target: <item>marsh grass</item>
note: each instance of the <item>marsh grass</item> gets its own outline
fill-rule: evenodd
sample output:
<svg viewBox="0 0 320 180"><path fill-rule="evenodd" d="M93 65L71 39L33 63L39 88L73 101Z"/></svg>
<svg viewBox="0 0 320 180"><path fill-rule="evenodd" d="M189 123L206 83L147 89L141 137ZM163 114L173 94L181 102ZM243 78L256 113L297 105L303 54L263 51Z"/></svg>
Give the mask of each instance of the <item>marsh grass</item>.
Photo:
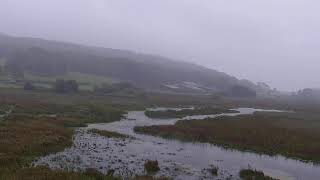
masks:
<svg viewBox="0 0 320 180"><path fill-rule="evenodd" d="M153 174L151 173L155 173L159 171L160 171L160 169L158 161L147 160L144 165L144 167L147 172L148 173Z"/></svg>
<svg viewBox="0 0 320 180"><path fill-rule="evenodd" d="M96 105L75 106L67 105L48 104L34 101L16 100L7 104L7 106L15 106L13 112L4 120L0 121L0 179L17 180L24 179L29 180L54 180L58 179L65 180L76 180L80 179L87 180L102 180L117 179L110 176L106 176L96 173L94 175L87 172L74 172L54 171L47 168L41 167L32 168L30 163L38 157L61 151L72 145L72 137L74 133L73 127L85 126L89 123L100 122L109 122L119 120L125 112L121 110L108 106ZM90 120L83 120L90 116ZM3 108L6 103L2 103Z"/></svg>
<svg viewBox="0 0 320 180"><path fill-rule="evenodd" d="M22 102L24 103L14 104L14 109L13 113L16 115L41 116L67 118L72 119L76 119L77 124L82 123L84 124L89 123L105 123L109 122L116 121L122 118L125 113L126 112L118 108L114 108L110 105L98 104L94 104L90 103L86 104L72 105L50 104L35 102ZM69 123L71 127L72 125Z"/></svg>
<svg viewBox="0 0 320 180"><path fill-rule="evenodd" d="M239 173L240 178L244 180L277 180L275 179L265 175L262 171L260 171L249 169L242 169Z"/></svg>
<svg viewBox="0 0 320 180"><path fill-rule="evenodd" d="M0 168L11 169L26 167L36 157L59 151L60 151L72 144L72 141L71 141L73 133L71 129L67 129L50 120L44 119L39 120L29 119L22 119L18 120L13 120L2 122L0 126Z"/></svg>
<svg viewBox="0 0 320 180"><path fill-rule="evenodd" d="M174 125L167 125L144 127L135 127L135 131L138 133L142 133L169 138L179 139L183 141L206 142L218 145L223 147L266 154L273 155L277 155L279 154L288 157L306 161L312 161L316 163L320 162L320 114L298 113L276 113L260 112L253 115L244 115L233 117L220 117L211 119L184 121L179 121Z"/></svg>
<svg viewBox="0 0 320 180"><path fill-rule="evenodd" d="M224 108L220 108L214 107L207 106L203 107L198 107L194 109L190 109L174 110L156 111L145 111L145 115L148 117L153 118L165 119L172 118L182 118L187 116L200 115L209 115L225 113L238 113L238 111Z"/></svg>
<svg viewBox="0 0 320 180"><path fill-rule="evenodd" d="M13 173L8 173L4 175L1 176L1 179L8 180L121 180L120 178L109 176L104 175L96 171L74 172L69 172L58 170L52 170L46 167L37 167L35 168L26 168L16 171Z"/></svg>

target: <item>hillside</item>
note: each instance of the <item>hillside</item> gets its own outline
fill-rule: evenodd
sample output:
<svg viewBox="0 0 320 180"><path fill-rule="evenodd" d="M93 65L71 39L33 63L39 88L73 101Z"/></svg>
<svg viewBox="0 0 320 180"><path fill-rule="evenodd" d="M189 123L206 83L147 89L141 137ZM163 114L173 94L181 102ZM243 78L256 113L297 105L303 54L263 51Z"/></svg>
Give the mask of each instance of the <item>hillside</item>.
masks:
<svg viewBox="0 0 320 180"><path fill-rule="evenodd" d="M79 73L91 76L103 77L109 80L131 82L137 86L152 90L170 91L177 92L215 92L226 91L237 85L241 85L256 90L257 86L249 81L241 81L236 78L221 72L185 62L171 60L163 57L136 53L128 51L105 48L85 46L61 42L44 40L35 38L14 37L0 34L0 59L2 59L3 68L13 74L23 76L27 74L32 76L43 77L60 77L72 73Z"/></svg>

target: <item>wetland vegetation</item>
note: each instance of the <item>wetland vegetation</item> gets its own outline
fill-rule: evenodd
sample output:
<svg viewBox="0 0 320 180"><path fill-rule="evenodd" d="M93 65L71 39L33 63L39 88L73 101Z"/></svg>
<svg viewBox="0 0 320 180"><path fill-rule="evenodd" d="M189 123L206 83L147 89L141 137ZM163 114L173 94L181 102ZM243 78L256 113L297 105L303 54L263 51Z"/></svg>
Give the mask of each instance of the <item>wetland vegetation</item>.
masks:
<svg viewBox="0 0 320 180"><path fill-rule="evenodd" d="M209 115L225 113L238 113L238 111L225 108L221 108L215 107L206 106L204 107L199 107L187 109L177 110L173 110L155 111L149 110L145 111L145 115L148 117L153 118L165 119L176 118L182 118L187 116L202 115Z"/></svg>
<svg viewBox="0 0 320 180"><path fill-rule="evenodd" d="M0 89L1 95L0 99L1 103L0 110L2 115L10 111L9 115L3 118L0 124L1 137L0 154L0 179L32 179L36 178L45 179L85 179L118 179L109 175L95 175L91 172L83 171L78 172L58 170L51 170L47 167L33 167L32 162L38 157L62 151L72 145L72 138L75 127L86 127L88 123L106 123L113 122L125 117L126 111L141 110L154 104L173 107L179 104L189 105L195 103L195 109L191 111L174 112L172 116L199 115L221 113L234 113L234 110L230 111L224 107L236 107L237 103L233 104L228 101L216 101L208 106L208 99L199 97L196 101L196 97L175 96L156 94L149 94L145 97L124 97L88 94L81 92L71 95L48 92ZM318 115L313 111L308 112L298 111L298 113L257 113L252 116L248 115L233 117L221 117L214 119L179 121L173 126L136 127L137 132L160 136L168 138L176 138L189 141L209 142L231 148L254 151L261 153L280 154L305 160L319 160L318 149ZM93 129L91 133L97 134L107 137L116 137L123 138L127 135ZM135 179L157 179L150 176L136 176ZM220 174L216 169L212 169L211 174ZM265 139L260 143L261 137Z"/></svg>
<svg viewBox="0 0 320 180"><path fill-rule="evenodd" d="M17 179L63 179L73 180L80 179L89 180L100 179L111 180L116 178L109 176L95 174L94 177L85 172L74 172L54 171L44 167L31 167L32 161L41 156L47 155L51 153L59 152L72 145L72 138L75 131L71 127L86 126L86 123L101 122L109 122L119 120L125 112L119 109L108 107L104 105L84 105L76 106L56 104L46 103L34 101L26 101L6 98L6 100L2 99L1 106L1 110L5 112L12 107L12 112L0 122L0 179L16 180Z"/></svg>
<svg viewBox="0 0 320 180"><path fill-rule="evenodd" d="M228 148L232 148L247 151L251 151L273 155L281 154L287 157L316 162L320 162L320 158L319 154L320 150L320 127L319 114L301 113L292 113L284 112L280 113L270 112L258 112L251 115L242 115L233 117L225 116L214 118L209 118L202 120L179 121L174 125L160 125L141 127L135 127L135 132L170 138L178 139L183 141L206 142L214 144Z"/></svg>
<svg viewBox="0 0 320 180"><path fill-rule="evenodd" d="M158 161L147 160L144 165L145 170L149 173L155 173L159 171L160 170Z"/></svg>
<svg viewBox="0 0 320 180"><path fill-rule="evenodd" d="M265 175L263 172L255 170L249 169L242 169L239 173L240 178L244 180L277 180L275 179Z"/></svg>
<svg viewBox="0 0 320 180"><path fill-rule="evenodd" d="M0 89L0 115L6 115L1 118L0 125L0 179L13 180L23 179L28 180L40 179L53 180L59 179L64 180L112 180L123 179L120 177L115 177L111 174L103 174L96 170L72 171L50 169L49 167L43 166L38 166L34 167L32 162L42 156L63 151L63 150L72 146L72 139L75 133L75 128L84 127L91 123L105 123L117 121L123 118L128 110L144 109L145 105L138 100L133 98L122 97L94 96L85 93L81 93L72 95L68 94L56 94L51 92L41 91L26 91L14 89ZM91 133L99 134L108 138L112 137L127 138L128 136L117 133L93 129ZM169 178L155 178L151 176L136 176L131 179L152 180L161 180ZM117 100L117 104L112 103Z"/></svg>

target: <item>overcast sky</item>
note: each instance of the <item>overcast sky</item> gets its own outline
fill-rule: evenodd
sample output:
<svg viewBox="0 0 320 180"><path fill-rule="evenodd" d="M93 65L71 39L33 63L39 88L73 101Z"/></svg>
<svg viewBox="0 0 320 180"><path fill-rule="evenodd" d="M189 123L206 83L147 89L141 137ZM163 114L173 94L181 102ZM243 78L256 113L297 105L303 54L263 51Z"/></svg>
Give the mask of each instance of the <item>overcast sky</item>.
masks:
<svg viewBox="0 0 320 180"><path fill-rule="evenodd" d="M234 75L239 78L246 78L255 82L262 81L282 90L294 90L306 87L320 87L320 0L315 0L0 0L0 31L11 35L28 36L59 40L122 49L128 49L140 52L152 53L193 62Z"/></svg>

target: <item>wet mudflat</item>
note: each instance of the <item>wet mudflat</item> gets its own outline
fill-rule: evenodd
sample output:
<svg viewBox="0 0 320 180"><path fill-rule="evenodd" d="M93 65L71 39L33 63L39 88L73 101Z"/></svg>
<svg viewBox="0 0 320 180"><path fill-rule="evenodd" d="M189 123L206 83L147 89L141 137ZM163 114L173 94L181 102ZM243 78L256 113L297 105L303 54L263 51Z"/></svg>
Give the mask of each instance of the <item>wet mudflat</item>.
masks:
<svg viewBox="0 0 320 180"><path fill-rule="evenodd" d="M212 145L205 143L186 143L173 140L167 140L160 138L146 135L142 135L134 133L133 128L136 126L163 125L173 124L179 119L151 119L145 116L143 111L128 112L127 118L117 122L102 124L93 124L86 128L82 128L78 130L74 138L74 143L73 147L59 153L40 158L35 164L38 165L48 165L52 168L74 170L83 170L89 168L95 168L105 173L114 170L116 175L127 177L133 176L137 174L145 174L144 166L145 160L159 160L160 171L155 175L159 176L163 175L179 179L239 179L238 172L243 168L251 167L260 170L273 177L281 179L318 179L320 176L320 167L312 164L284 158L280 156L274 157L252 153L228 150ZM132 138L120 139L122 138L108 138L87 132L91 128L113 131L128 135ZM226 114L229 115L250 114L259 110L244 108L239 108L240 113ZM206 117L215 117L219 115L206 115L204 116L190 116L183 119L202 119ZM212 175L208 169L214 166L219 168L218 176Z"/></svg>

